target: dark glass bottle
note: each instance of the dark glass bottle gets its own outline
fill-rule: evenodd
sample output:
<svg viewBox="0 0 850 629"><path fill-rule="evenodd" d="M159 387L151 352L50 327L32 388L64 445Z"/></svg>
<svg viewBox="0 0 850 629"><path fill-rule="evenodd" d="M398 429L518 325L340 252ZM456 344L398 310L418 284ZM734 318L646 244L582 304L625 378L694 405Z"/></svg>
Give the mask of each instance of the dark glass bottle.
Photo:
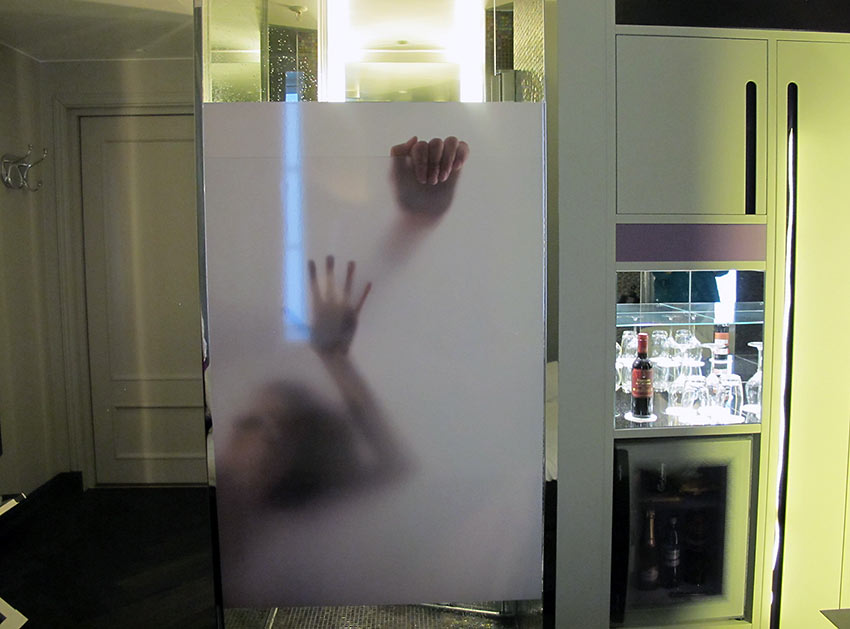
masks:
<svg viewBox="0 0 850 629"><path fill-rule="evenodd" d="M670 517L667 529L662 546L663 554L663 563L662 582L664 587L672 589L678 587L680 583L681 543L680 542L677 519L676 517Z"/></svg>
<svg viewBox="0 0 850 629"><path fill-rule="evenodd" d="M708 526L705 514L701 512L693 512L688 519L684 543L684 562L683 580L687 583L700 587L705 586L708 569Z"/></svg>
<svg viewBox="0 0 850 629"><path fill-rule="evenodd" d="M658 550L655 535L655 510L649 509L646 513L646 519L641 544L638 550L638 580L637 587L642 590L651 590L657 588L659 584Z"/></svg>
<svg viewBox="0 0 850 629"><path fill-rule="evenodd" d="M637 356L632 366L631 387L631 413L636 418L651 418L653 411L653 384L652 363L647 359L648 349L648 336L645 332L637 334L638 342Z"/></svg>

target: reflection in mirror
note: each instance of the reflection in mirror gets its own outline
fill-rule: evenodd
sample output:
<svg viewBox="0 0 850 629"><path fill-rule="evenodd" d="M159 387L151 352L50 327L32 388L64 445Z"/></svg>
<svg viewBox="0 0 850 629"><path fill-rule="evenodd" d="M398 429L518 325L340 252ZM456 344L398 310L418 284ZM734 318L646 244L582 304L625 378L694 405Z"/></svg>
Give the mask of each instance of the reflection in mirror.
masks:
<svg viewBox="0 0 850 629"><path fill-rule="evenodd" d="M521 0L502 2L410 0L390 6L377 0L307 1L291 5L271 2L257 4L256 0L205 0L204 60L205 102L299 101L364 102L519 101L543 101L544 54L543 0Z"/></svg>
<svg viewBox="0 0 850 629"><path fill-rule="evenodd" d="M372 0L340 0L323 4L326 11L322 26L326 33L325 44L321 50L323 72L320 78L320 99L331 101L394 101L399 100L479 102L483 100L484 66L484 5L477 2L436 2L417 0L391 4Z"/></svg>
<svg viewBox="0 0 850 629"><path fill-rule="evenodd" d="M543 14L544 6L542 0L513 0L505 3L494 0L492 6L488 6L486 72L488 79L488 101L514 101L537 102L544 100L544 27Z"/></svg>
<svg viewBox="0 0 850 629"><path fill-rule="evenodd" d="M283 102L314 101L318 100L318 62L317 49L318 35L317 31L270 24L268 38L269 100Z"/></svg>
<svg viewBox="0 0 850 629"><path fill-rule="evenodd" d="M515 100L516 90L514 64L514 20L513 1L499 5L494 2L493 6L488 8L486 15L486 39L485 74L488 80L488 101L510 101Z"/></svg>
<svg viewBox="0 0 850 629"><path fill-rule="evenodd" d="M268 2L267 35L267 44L268 100L278 102L318 101L319 50L318 3L313 1L288 4Z"/></svg>

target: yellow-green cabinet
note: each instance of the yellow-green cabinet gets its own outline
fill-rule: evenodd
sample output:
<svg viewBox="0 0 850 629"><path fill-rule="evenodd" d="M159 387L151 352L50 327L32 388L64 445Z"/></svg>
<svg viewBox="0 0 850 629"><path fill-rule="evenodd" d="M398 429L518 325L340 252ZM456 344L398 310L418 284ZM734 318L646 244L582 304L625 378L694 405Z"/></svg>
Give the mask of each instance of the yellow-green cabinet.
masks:
<svg viewBox="0 0 850 629"><path fill-rule="evenodd" d="M777 473L787 473L783 546L780 627L831 628L821 609L850 608L850 401L846 339L850 331L850 246L850 35L742 31L741 38L683 31L682 36L629 33L616 35L616 207L618 228L630 223L763 223L766 227L765 286L765 369L768 412L754 438L753 486L758 492L750 514L752 567L744 613L737 617L764 628L770 621ZM782 304L793 304L793 325L789 327ZM786 251L786 236L794 236L795 249ZM793 269L794 285L786 285L786 272ZM658 614L646 622L667 623ZM786 387L790 394L790 407L783 403Z"/></svg>
<svg viewBox="0 0 850 629"><path fill-rule="evenodd" d="M637 35L616 36L616 206L618 215L729 215L762 214L766 213L767 115L767 41L755 39Z"/></svg>
<svg viewBox="0 0 850 629"><path fill-rule="evenodd" d="M850 564L848 516L848 449L850 442L850 388L848 384L847 334L850 327L850 246L850 49L850 40L844 43L823 41L777 41L777 120L778 172L788 172L788 177L778 178L777 205L783 205L788 197L796 228L793 344L792 348L786 530L781 603L781 627L831 628L819 610L850 606Z"/></svg>

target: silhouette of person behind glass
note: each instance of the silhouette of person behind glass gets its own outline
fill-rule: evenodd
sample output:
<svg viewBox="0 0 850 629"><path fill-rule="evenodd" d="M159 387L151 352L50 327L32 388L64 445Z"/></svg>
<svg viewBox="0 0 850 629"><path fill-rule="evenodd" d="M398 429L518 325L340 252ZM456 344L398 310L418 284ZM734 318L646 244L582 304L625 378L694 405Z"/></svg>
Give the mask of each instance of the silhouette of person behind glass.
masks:
<svg viewBox="0 0 850 629"><path fill-rule="evenodd" d="M325 258L325 280L321 283L313 259L308 264L312 312L309 343L343 399L343 410L337 409L307 384L284 380L273 380L258 389L247 409L236 418L225 447L217 459L217 485L222 501L240 513L245 508L258 510L303 507L322 499L401 477L411 467L410 457L401 446L372 391L349 356L360 314L373 284L367 283L356 300L352 294L356 268L355 262L349 261L341 295L336 284L334 256ZM469 145L453 136L421 142L416 136L391 148L391 176L400 215L391 239L393 252L409 254L415 240L429 227L434 226L450 207L459 174L469 155Z"/></svg>
<svg viewBox="0 0 850 629"><path fill-rule="evenodd" d="M312 314L310 345L336 386L344 403L343 411L336 409L308 386L288 381L273 381L261 387L248 408L235 421L227 447L219 458L221 491L241 505L262 509L304 506L318 499L399 477L409 464L374 395L349 355L361 311L372 286L367 283L358 299L352 295L356 265L349 261L341 295L336 285L334 256L327 256L325 263L325 282L321 287L314 261L308 261Z"/></svg>

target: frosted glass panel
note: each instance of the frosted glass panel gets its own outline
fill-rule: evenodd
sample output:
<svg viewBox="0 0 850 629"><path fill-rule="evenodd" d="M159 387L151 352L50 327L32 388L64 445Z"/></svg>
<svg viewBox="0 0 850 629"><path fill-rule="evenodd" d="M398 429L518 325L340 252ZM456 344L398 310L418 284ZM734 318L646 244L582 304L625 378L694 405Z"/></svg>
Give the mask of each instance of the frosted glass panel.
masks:
<svg viewBox="0 0 850 629"><path fill-rule="evenodd" d="M247 103L204 106L205 212L210 352L208 391L214 431L224 600L227 607L537 599L541 588L544 379L542 106L535 104L411 104ZM399 153L414 130L426 138L442 137L449 125L468 148L462 167L437 184L417 181L413 157Z"/></svg>

